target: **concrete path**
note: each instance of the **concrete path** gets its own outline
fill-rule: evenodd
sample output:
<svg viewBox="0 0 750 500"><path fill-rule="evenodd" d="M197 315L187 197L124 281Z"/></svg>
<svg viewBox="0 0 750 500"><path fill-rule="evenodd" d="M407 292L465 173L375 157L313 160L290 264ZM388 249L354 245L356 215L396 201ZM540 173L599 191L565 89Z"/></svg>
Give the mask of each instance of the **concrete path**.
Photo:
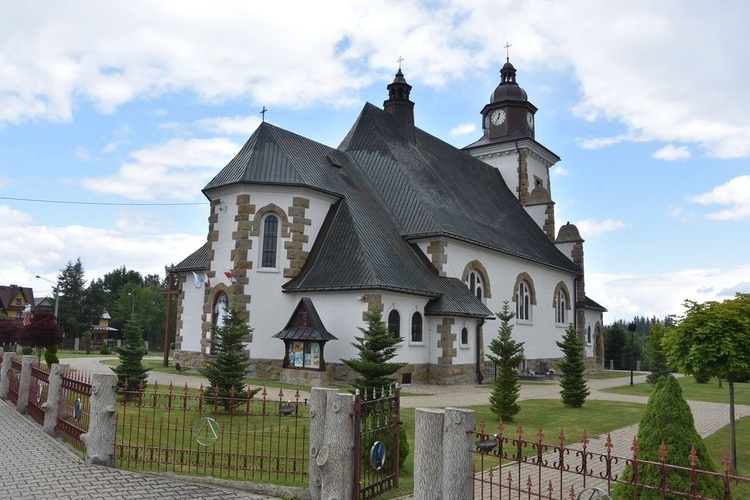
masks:
<svg viewBox="0 0 750 500"><path fill-rule="evenodd" d="M43 433L39 426L19 414L5 402L0 402L0 483L0 498L61 499L176 499L272 499L278 497L230 489L226 485L196 484L187 479L169 475L138 473L83 464L78 457L52 438ZM464 407L487 404L493 386L445 386L413 384L405 387L403 391L415 395L402 397L401 406L406 408L429 407ZM690 402L698 432L705 438L729 423L728 405L702 402ZM591 391L590 399L646 403L648 398L605 393L602 389L630 384L629 374L624 372L622 378L590 380L588 385ZM560 386L555 382L522 384L520 399L559 399ZM148 381L196 388L208 382L204 378L173 373L150 372ZM639 426L633 425L612 432L615 454L623 456L629 448ZM100 363L101 358L85 357L60 360L77 370L105 373L112 371L109 367ZM606 436L589 441L589 451L604 452ZM736 419L750 415L750 406L736 406ZM645 382L645 375L636 375L634 383Z"/></svg>

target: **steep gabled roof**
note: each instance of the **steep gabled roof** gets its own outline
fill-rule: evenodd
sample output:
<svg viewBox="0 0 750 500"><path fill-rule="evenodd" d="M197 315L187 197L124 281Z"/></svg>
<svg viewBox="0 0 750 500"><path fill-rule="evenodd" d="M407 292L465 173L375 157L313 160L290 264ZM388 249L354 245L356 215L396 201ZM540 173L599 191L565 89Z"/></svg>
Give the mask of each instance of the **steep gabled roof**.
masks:
<svg viewBox="0 0 750 500"><path fill-rule="evenodd" d="M413 240L428 237L443 236L460 240L580 275L581 269L557 249L520 204L505 183L498 170L421 130L416 130L416 145L406 142L396 130L390 115L368 103L354 126L340 146L353 156L390 209L407 239Z"/></svg>
<svg viewBox="0 0 750 500"><path fill-rule="evenodd" d="M208 243L207 242L195 251L189 256L173 267L173 271L177 272L200 271L206 270L207 266L207 257Z"/></svg>
<svg viewBox="0 0 750 500"><path fill-rule="evenodd" d="M337 340L337 338L328 331L323 324L311 299L307 297L302 297L299 302L283 330L282 330L271 337L286 340L323 341Z"/></svg>

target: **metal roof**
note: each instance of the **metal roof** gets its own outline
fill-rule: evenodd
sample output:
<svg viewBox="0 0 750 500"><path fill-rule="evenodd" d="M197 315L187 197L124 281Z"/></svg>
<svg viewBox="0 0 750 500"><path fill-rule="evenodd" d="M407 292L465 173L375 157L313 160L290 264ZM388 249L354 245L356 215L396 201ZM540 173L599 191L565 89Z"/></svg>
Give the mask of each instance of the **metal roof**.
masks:
<svg viewBox="0 0 750 500"><path fill-rule="evenodd" d="M335 336L328 332L318 314L311 299L307 297L302 297L299 302L283 330L271 337L286 340L323 341L338 340Z"/></svg>

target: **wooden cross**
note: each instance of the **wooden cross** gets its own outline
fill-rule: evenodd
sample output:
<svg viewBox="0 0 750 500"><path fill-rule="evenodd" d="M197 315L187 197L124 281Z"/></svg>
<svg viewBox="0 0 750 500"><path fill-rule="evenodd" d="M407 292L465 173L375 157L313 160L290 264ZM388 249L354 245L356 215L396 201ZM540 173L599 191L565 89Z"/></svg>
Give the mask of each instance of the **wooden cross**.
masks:
<svg viewBox="0 0 750 500"><path fill-rule="evenodd" d="M265 119L265 113L268 111L266 107L264 105L260 113L262 116L262 120L264 123Z"/></svg>

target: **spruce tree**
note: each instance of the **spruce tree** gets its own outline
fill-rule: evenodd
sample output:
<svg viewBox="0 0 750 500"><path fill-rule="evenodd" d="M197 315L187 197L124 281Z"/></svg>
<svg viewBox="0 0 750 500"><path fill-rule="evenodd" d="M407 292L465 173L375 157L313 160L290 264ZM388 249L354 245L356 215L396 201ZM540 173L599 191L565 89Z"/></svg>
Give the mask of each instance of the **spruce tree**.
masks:
<svg viewBox="0 0 750 500"><path fill-rule="evenodd" d="M147 384L147 375L148 369L144 368L142 361L147 352L143 338L142 327L137 316L134 316L131 320L127 321L125 325L123 337L123 345L117 350L120 364L113 368L114 372L118 377L118 390L123 390L126 379L128 386L128 391L138 391L142 382L144 390Z"/></svg>
<svg viewBox="0 0 750 500"><path fill-rule="evenodd" d="M557 346L561 348L564 358L559 366L563 374L560 383L562 400L565 406L576 408L581 407L590 393L584 379L585 367L583 356L583 343L578 339L578 335L572 322L566 330L565 334L561 342L556 342Z"/></svg>
<svg viewBox="0 0 750 500"><path fill-rule="evenodd" d="M215 357L207 362L206 366L199 372L209 380L209 386L203 390L206 397L221 397L220 404L227 410L233 408L239 400L248 396L244 380L249 370L250 359L243 342L253 330L244 318L244 312L237 304L236 297L232 297L222 326L216 329L214 336L214 347ZM250 397L262 389L257 387L248 393Z"/></svg>
<svg viewBox="0 0 750 500"><path fill-rule="evenodd" d="M680 385L672 374L661 377L644 410L639 425L637 437L639 450L637 459L659 463L662 459L660 449L663 441L667 454L667 464L684 467L685 471L669 470L665 476L662 467L638 463L638 484L658 487L654 491L639 486L638 495L639 500L670 498L678 498L678 495L668 495L664 498L659 488L661 481L666 480L666 489L691 494L690 457L693 445L699 460L697 468L706 471L716 471L715 466L702 439L695 428L693 416L690 407L683 397ZM721 482L699 474L697 485L701 498L724 498ZM613 489L613 498L634 498L633 486L629 484L619 483ZM628 482L633 481L632 464L628 464L622 474L622 481Z"/></svg>
<svg viewBox="0 0 750 500"><path fill-rule="evenodd" d="M503 421L513 421L514 417L521 409L517 402L520 392L520 386L517 375L517 369L523 360L523 342L518 342L512 339L512 326L509 322L516 316L510 310L508 301L504 301L502 311L495 314L500 320L500 324L497 337L490 342L489 349L494 355L487 354L488 358L494 363L497 369L497 375L495 379L494 386L490 399L491 410Z"/></svg>
<svg viewBox="0 0 750 500"><path fill-rule="evenodd" d="M355 337L356 342L351 344L359 351L359 357L354 359L342 359L341 361L352 369L359 375L352 383L353 388L360 390L362 394L372 394L375 389L379 391L393 383L391 376L408 363L396 363L388 361L396 356L396 346L404 340L389 332L386 325L382 320L382 308L376 308L365 313L365 318L367 322L367 328L357 328L363 333L363 337Z"/></svg>
<svg viewBox="0 0 750 500"><path fill-rule="evenodd" d="M655 386L661 377L669 375L671 371L667 360L666 353L662 345L662 339L667 329L663 324L657 322L651 325L649 338L650 356L650 366L651 372L647 377L647 382Z"/></svg>
<svg viewBox="0 0 750 500"><path fill-rule="evenodd" d="M388 362L397 355L396 346L403 341L403 337L398 337L389 331L386 324L382 320L382 308L378 307L365 313L367 328L358 327L363 336L354 338L357 342L352 344L359 352L359 357L354 359L344 359L340 360L359 375L352 383L355 390L359 390L363 397L374 398L376 390L379 394L388 386L394 382L391 376L408 363ZM399 425L399 468L403 468L410 451L404 426Z"/></svg>

